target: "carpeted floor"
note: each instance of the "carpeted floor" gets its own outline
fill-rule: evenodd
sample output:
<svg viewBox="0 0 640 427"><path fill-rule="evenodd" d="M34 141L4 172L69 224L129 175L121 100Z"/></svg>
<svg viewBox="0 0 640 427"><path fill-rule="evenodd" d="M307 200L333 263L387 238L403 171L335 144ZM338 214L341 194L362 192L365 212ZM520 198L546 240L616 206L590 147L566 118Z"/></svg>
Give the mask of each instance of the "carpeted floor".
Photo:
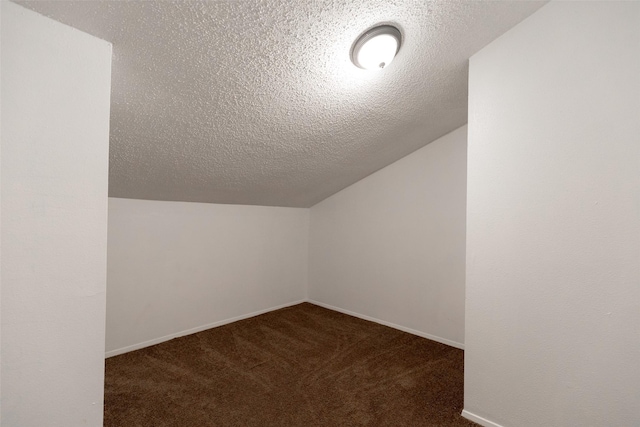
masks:
<svg viewBox="0 0 640 427"><path fill-rule="evenodd" d="M390 328L306 303L290 307L107 359L105 386L105 427L123 427L290 426L310 427L319 426L475 426L460 416L463 400L463 351Z"/></svg>

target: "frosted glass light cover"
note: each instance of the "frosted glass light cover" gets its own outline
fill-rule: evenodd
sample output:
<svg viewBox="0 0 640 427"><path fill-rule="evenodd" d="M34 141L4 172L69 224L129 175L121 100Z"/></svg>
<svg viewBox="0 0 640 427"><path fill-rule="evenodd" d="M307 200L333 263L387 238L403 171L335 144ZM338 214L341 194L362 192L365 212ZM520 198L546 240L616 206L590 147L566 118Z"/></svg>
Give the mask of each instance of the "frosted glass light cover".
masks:
<svg viewBox="0 0 640 427"><path fill-rule="evenodd" d="M384 25L372 29L361 35L355 43L352 49L352 60L358 67L369 70L385 68L393 60L399 49L401 35L398 29L388 25Z"/></svg>
<svg viewBox="0 0 640 427"><path fill-rule="evenodd" d="M389 35L384 34L372 38L361 47L357 55L357 60L360 66L366 69L370 69L383 68L391 62L395 56L397 50L398 44L396 39Z"/></svg>

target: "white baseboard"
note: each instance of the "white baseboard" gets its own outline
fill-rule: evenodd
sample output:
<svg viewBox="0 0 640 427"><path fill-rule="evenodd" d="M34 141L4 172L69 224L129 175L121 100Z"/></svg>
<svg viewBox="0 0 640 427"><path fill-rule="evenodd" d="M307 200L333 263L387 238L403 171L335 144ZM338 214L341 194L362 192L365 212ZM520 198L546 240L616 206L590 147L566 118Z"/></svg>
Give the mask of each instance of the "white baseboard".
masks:
<svg viewBox="0 0 640 427"><path fill-rule="evenodd" d="M420 331L385 321L371 317L333 306L310 299L309 298L308 302L328 309L377 323L415 335L460 349L464 349L464 344L443 338Z"/></svg>
<svg viewBox="0 0 640 427"><path fill-rule="evenodd" d="M303 299L266 309L226 319L157 338L106 352L104 358L108 358L154 345L179 337L188 335L256 316L280 309L307 302L335 311L387 326L396 329L460 349L464 349L464 344L433 335L413 329L375 318L309 299ZM469 417L474 417L483 420L482 418L468 412L469 416L467 417L464 411L463 416L480 424L492 427L502 427L497 424L484 424Z"/></svg>
<svg viewBox="0 0 640 427"><path fill-rule="evenodd" d="M484 427L502 427L501 425L474 414L466 410L463 410L461 414L463 417L480 425Z"/></svg>
<svg viewBox="0 0 640 427"><path fill-rule="evenodd" d="M154 345L176 338L192 334L241 320L253 317L273 311L300 304L307 301L306 299L292 302L246 314L200 326L179 332L163 336L162 337L146 341L136 344L105 352L105 358L111 357L147 347Z"/></svg>

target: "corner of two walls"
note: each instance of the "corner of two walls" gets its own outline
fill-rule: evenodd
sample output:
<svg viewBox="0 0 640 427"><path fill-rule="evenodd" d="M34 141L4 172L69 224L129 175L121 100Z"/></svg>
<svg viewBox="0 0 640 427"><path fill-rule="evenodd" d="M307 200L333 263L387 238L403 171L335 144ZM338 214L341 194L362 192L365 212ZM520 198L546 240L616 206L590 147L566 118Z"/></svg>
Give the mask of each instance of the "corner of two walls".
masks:
<svg viewBox="0 0 640 427"><path fill-rule="evenodd" d="M371 320L461 348L464 340L464 293L466 162L466 125L332 196L309 209L296 208L153 201L109 198L107 315L106 352L107 357L141 348L174 338L305 301Z"/></svg>

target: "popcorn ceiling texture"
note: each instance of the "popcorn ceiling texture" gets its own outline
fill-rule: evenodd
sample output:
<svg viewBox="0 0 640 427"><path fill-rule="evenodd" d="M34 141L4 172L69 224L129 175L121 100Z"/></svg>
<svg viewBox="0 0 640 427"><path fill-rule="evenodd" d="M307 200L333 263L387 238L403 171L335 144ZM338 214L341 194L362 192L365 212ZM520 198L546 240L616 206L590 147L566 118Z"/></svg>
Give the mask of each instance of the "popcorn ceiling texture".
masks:
<svg viewBox="0 0 640 427"><path fill-rule="evenodd" d="M19 3L55 19L113 43L109 192L112 197L221 203L308 207L460 126L467 122L467 60L471 55L539 8L544 2L524 2L311 0L303 1L133 2L79 1L33 1ZM381 71L364 71L351 64L349 56L350 47L360 33L379 22L395 22L404 34L403 47L393 63Z"/></svg>

